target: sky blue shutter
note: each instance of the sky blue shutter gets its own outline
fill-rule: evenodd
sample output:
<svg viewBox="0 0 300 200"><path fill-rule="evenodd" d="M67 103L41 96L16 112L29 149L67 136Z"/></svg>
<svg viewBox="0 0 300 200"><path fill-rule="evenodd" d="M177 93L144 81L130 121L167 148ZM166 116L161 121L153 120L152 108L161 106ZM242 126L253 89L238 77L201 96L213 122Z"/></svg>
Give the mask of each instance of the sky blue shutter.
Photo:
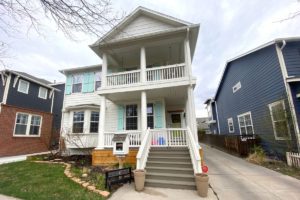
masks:
<svg viewBox="0 0 300 200"><path fill-rule="evenodd" d="M88 92L89 80L89 73L84 73L83 77L82 90L83 93L87 93Z"/></svg>
<svg viewBox="0 0 300 200"><path fill-rule="evenodd" d="M155 102L154 105L154 116L155 118L154 120L155 126L153 127L158 128L163 128L163 109L162 102Z"/></svg>
<svg viewBox="0 0 300 200"><path fill-rule="evenodd" d="M71 94L72 90L72 76L71 75L67 75L66 79L67 77L66 83L65 94Z"/></svg>
<svg viewBox="0 0 300 200"><path fill-rule="evenodd" d="M123 105L119 105L118 108L118 130L124 130L124 107Z"/></svg>
<svg viewBox="0 0 300 200"><path fill-rule="evenodd" d="M95 73L94 72L90 72L89 74L88 87L88 92L94 92L95 84Z"/></svg>

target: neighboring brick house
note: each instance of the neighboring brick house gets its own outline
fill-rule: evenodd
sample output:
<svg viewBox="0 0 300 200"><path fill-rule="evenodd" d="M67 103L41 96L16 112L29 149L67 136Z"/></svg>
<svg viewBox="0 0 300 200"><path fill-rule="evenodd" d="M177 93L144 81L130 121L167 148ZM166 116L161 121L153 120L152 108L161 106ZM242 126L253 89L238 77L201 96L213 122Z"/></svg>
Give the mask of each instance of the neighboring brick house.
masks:
<svg viewBox="0 0 300 200"><path fill-rule="evenodd" d="M48 151L51 145L53 145L51 141L53 126L53 116L61 115L61 110L53 108L57 98L58 104L60 100L59 96L62 92L54 86L48 85L51 83L43 79L40 79L25 73L11 70L5 70L0 72L0 157L7 156L36 153Z"/></svg>

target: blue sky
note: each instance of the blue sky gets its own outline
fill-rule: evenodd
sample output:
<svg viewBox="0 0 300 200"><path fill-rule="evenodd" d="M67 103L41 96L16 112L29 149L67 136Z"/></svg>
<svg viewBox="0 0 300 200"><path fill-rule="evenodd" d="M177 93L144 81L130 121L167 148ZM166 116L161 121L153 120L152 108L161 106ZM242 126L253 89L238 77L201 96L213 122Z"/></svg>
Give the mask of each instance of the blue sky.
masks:
<svg viewBox="0 0 300 200"><path fill-rule="evenodd" d="M196 50L193 62L193 75L197 77L197 85L195 89L195 96L196 112L198 117L203 116L207 114L203 104L204 100L213 96L219 83L224 66L227 60L274 39L284 37L300 36L300 16L292 19L281 22L279 21L288 17L297 10L300 10L300 2L296 0L214 0L207 1L203 0L148 0L116 0L112 2L116 11L129 13L139 6L143 6L190 22L201 24ZM32 31L27 33L26 28L22 29L25 32L20 31L9 37L0 32L1 41L6 41L9 45L7 64L9 68L22 71L53 81L64 81L64 76L57 71L60 69L101 63L101 60L87 46L98 39L84 33L78 33L80 40L76 42L71 41L62 34L52 23L45 19L45 26L43 26L43 35L41 36Z"/></svg>

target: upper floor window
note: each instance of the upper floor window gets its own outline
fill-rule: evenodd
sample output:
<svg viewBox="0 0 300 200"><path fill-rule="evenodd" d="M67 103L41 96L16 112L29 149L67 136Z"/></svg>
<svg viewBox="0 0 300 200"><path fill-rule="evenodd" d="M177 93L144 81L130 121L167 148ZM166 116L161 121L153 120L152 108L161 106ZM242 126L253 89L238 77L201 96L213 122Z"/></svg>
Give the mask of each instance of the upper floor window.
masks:
<svg viewBox="0 0 300 200"><path fill-rule="evenodd" d="M47 99L48 90L46 88L42 87L41 88L40 86L39 91L38 97L43 99Z"/></svg>
<svg viewBox="0 0 300 200"><path fill-rule="evenodd" d="M97 91L101 89L101 72L95 72L95 91Z"/></svg>
<svg viewBox="0 0 300 200"><path fill-rule="evenodd" d="M278 101L271 104L269 104L269 108L271 116L272 122L275 138L277 140L282 140L289 139L290 137L290 131L287 117L287 113L285 109L284 99L280 101Z"/></svg>
<svg viewBox="0 0 300 200"><path fill-rule="evenodd" d="M247 112L247 113L242 114L238 116L238 120L239 124L240 132L241 135L249 135L254 134L253 125L252 121L251 112Z"/></svg>
<svg viewBox="0 0 300 200"><path fill-rule="evenodd" d="M78 112L74 112L73 115L73 128L72 132L75 133L83 133L84 129L83 131L84 127L84 111L80 111Z"/></svg>
<svg viewBox="0 0 300 200"><path fill-rule="evenodd" d="M83 90L82 89L83 75L81 74L76 74L78 75L73 75L72 86L72 93L79 93Z"/></svg>
<svg viewBox="0 0 300 200"><path fill-rule="evenodd" d="M98 133L99 119L99 112L93 111L91 112L90 123L90 133Z"/></svg>
<svg viewBox="0 0 300 200"><path fill-rule="evenodd" d="M137 105L135 104L133 105L126 105L126 130L137 130L138 128L138 116Z"/></svg>
<svg viewBox="0 0 300 200"><path fill-rule="evenodd" d="M29 85L30 85L28 81L23 80L19 80L18 88L18 92L22 92L23 93L28 94L29 89Z"/></svg>
<svg viewBox="0 0 300 200"><path fill-rule="evenodd" d="M233 89L233 93L237 92L241 87L241 83L239 80L239 82L235 84L232 88Z"/></svg>
<svg viewBox="0 0 300 200"><path fill-rule="evenodd" d="M228 124L229 133L234 133L234 129L233 118L230 118L227 120Z"/></svg>
<svg viewBox="0 0 300 200"><path fill-rule="evenodd" d="M16 136L38 136L40 135L40 131L41 125L42 117L38 115L34 115L23 113L17 113L16 118L14 134Z"/></svg>

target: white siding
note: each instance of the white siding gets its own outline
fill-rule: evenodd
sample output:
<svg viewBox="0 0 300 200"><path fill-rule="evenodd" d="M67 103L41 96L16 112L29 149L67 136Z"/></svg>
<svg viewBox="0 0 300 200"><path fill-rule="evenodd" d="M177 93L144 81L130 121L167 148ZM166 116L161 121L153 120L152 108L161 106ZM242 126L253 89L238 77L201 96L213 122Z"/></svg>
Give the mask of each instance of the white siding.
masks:
<svg viewBox="0 0 300 200"><path fill-rule="evenodd" d="M108 100L106 102L106 110L105 127L105 131L109 132L112 131L117 131L118 115L118 105Z"/></svg>
<svg viewBox="0 0 300 200"><path fill-rule="evenodd" d="M109 39L118 39L130 37L134 36L138 36L151 33L160 31L167 30L171 28L175 28L172 25L164 23L152 18L145 16L142 15L135 19L130 23L122 29L115 35L114 35Z"/></svg>
<svg viewBox="0 0 300 200"><path fill-rule="evenodd" d="M95 93L74 93L76 94L65 95L64 102L64 108L66 108L70 106L74 106L88 104L93 104L100 105L100 96Z"/></svg>

